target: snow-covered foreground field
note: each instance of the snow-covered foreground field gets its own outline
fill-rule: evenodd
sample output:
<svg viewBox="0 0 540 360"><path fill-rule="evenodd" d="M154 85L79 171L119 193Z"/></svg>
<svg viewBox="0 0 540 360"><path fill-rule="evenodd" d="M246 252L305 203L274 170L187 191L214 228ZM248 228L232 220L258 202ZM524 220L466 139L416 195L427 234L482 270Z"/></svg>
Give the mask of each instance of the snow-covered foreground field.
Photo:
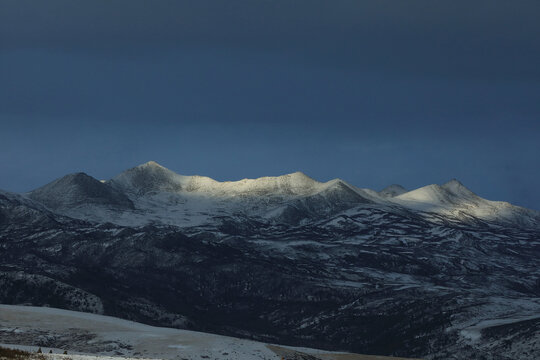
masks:
<svg viewBox="0 0 540 360"><path fill-rule="evenodd" d="M99 360L109 360L121 358L180 359L236 359L240 360L271 359L292 359L357 360L398 359L376 356L326 352L321 350L285 347L218 335L168 328L155 327L111 317L51 308L8 305L0 305L0 346L20 349L35 352L40 345L45 356L52 360L92 360L99 356ZM62 355L65 349L69 355ZM47 354L52 349L53 354Z"/></svg>

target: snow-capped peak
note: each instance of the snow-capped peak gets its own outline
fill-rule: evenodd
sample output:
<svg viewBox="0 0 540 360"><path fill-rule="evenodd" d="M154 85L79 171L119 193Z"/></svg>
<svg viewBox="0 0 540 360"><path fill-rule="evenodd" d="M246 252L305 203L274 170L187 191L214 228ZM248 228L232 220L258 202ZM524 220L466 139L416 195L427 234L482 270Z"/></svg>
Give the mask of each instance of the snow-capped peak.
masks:
<svg viewBox="0 0 540 360"><path fill-rule="evenodd" d="M457 180L453 179L443 185L433 184L416 189L402 194L395 197L395 199L410 202L422 204L429 207L436 206L442 206L455 205L467 201L475 201L480 199Z"/></svg>
<svg viewBox="0 0 540 360"><path fill-rule="evenodd" d="M159 191L176 192L182 190L182 185L186 178L177 174L153 161L148 162L127 170L118 175L108 182L114 187L119 188L131 193L145 194L146 193Z"/></svg>
<svg viewBox="0 0 540 360"><path fill-rule="evenodd" d="M136 167L143 168L157 168L166 169L165 167L154 161L149 161L147 162L142 164Z"/></svg>
<svg viewBox="0 0 540 360"><path fill-rule="evenodd" d="M477 195L475 194L466 187L459 181L455 179L452 179L446 183L441 186L441 188L446 190L455 195L464 198L470 198L477 197Z"/></svg>
<svg viewBox="0 0 540 360"><path fill-rule="evenodd" d="M123 193L96 179L84 173L80 172L67 175L41 187L29 193L28 196L32 199L41 203L52 209L70 208L90 204L98 204L111 207L126 208L132 208L133 204Z"/></svg>
<svg viewBox="0 0 540 360"><path fill-rule="evenodd" d="M540 216L538 212L526 209L503 202L493 201L482 198L471 191L456 179L454 179L442 185L432 184L403 194L390 199L390 201L411 209L416 210L434 212L458 218L469 216L488 221L507 222L529 226L537 226L540 220Z"/></svg>

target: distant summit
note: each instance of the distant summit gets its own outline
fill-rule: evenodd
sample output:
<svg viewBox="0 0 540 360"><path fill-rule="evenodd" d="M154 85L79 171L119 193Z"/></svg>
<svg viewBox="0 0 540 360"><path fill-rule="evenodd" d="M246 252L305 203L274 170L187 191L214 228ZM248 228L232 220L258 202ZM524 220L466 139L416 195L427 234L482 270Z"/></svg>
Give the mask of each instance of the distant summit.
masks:
<svg viewBox="0 0 540 360"><path fill-rule="evenodd" d="M176 192L182 190L183 177L164 167L153 161L148 162L127 170L118 175L108 182L112 187L125 191L139 194L143 194L160 191Z"/></svg>
<svg viewBox="0 0 540 360"><path fill-rule="evenodd" d="M396 199L419 202L430 205L441 205L439 206L457 204L465 202L474 202L476 203L483 200L463 185L462 183L455 179L454 179L442 185L432 184L415 190L398 195Z"/></svg>
<svg viewBox="0 0 540 360"><path fill-rule="evenodd" d="M132 202L125 194L98 180L80 171L79 173L69 174L29 193L28 195L32 200L40 202L50 209L57 210L76 207L86 205L101 205L114 208L123 209L133 209L134 207Z"/></svg>
<svg viewBox="0 0 540 360"><path fill-rule="evenodd" d="M478 196L466 187L459 181L455 179L453 179L448 182L442 185L441 187L446 190L455 195L464 198L478 198Z"/></svg>

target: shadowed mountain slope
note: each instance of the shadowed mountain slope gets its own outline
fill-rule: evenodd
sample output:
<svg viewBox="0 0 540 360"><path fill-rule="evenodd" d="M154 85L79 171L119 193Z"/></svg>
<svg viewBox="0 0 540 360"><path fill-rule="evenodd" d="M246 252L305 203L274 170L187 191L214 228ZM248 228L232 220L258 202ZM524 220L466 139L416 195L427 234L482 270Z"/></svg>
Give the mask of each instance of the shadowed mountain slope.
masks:
<svg viewBox="0 0 540 360"><path fill-rule="evenodd" d="M73 208L85 205L97 205L122 209L133 209L133 204L129 198L123 193L106 184L101 182L86 174L81 172L67 175L29 193L28 197L43 204L51 210L57 210Z"/></svg>

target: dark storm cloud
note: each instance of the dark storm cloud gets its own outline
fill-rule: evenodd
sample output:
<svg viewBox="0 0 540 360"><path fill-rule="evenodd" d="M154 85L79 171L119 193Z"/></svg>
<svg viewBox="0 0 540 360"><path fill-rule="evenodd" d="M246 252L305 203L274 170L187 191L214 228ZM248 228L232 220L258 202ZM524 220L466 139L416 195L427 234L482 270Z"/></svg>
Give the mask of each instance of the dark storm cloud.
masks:
<svg viewBox="0 0 540 360"><path fill-rule="evenodd" d="M21 1L2 1L0 13L2 47L11 48L56 48L69 50L132 53L140 52L141 46L153 46L158 48L205 44L246 49L294 54L304 61L323 62L330 66L373 67L382 71L424 73L443 76L480 77L496 80L508 80L539 81L540 40L540 3L536 1L521 1L517 4L509 1L292 1L139 1Z"/></svg>

